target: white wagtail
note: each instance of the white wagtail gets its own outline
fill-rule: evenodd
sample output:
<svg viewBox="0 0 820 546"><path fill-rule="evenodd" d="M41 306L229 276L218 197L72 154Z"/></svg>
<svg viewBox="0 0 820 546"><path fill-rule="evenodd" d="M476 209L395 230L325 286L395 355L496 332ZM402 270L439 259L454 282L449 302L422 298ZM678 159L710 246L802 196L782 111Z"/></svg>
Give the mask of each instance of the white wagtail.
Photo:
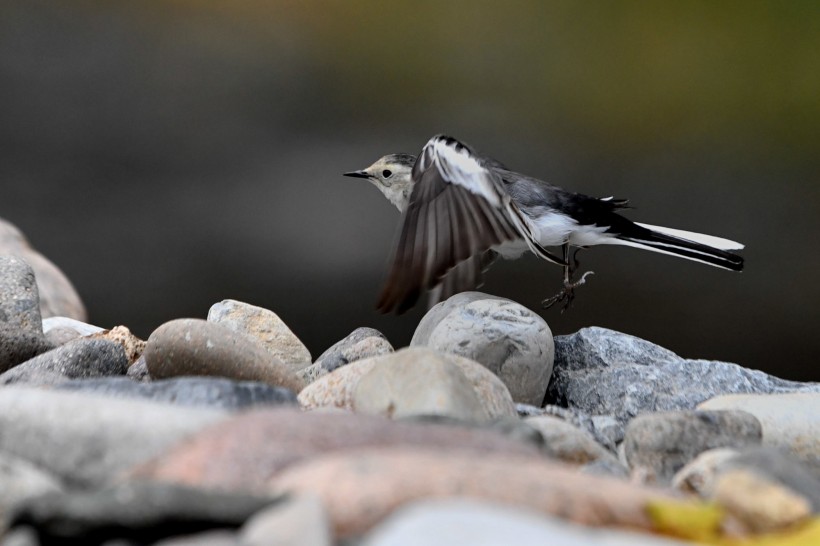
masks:
<svg viewBox="0 0 820 546"><path fill-rule="evenodd" d="M479 285L482 271L498 255L508 259L517 258L527 251L564 267L564 289L556 295L541 302L546 307L564 301L564 310L572 302L575 288L584 282L589 271L573 282L572 277L577 266L575 255L580 248L604 244L625 245L676 256L734 271L742 271L744 258L726 251L744 248L742 244L718 237L633 222L616 213L617 209L628 208L628 201L611 197L597 198L570 192L546 182L511 171L498 161L481 155L467 145L451 137L436 135L425 145L418 159L410 154L393 154L382 157L366 169L344 174L369 180L403 213L402 226L388 278L377 305L380 311L402 313L415 304L423 290L431 290L431 303ZM562 246L563 258L556 256L544 247ZM578 247L571 257L569 247Z"/></svg>

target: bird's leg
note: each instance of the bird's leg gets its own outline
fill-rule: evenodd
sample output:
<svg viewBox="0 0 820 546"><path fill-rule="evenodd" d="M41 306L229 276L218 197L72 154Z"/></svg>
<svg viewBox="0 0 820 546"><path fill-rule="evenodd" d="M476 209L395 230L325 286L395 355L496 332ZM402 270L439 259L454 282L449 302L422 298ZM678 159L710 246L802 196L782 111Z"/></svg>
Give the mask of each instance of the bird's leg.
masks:
<svg viewBox="0 0 820 546"><path fill-rule="evenodd" d="M563 267L564 271L564 276L563 289L555 295L542 301L542 307L546 309L551 307L557 303L563 302L562 313L569 307L574 299L574 289L585 283L586 276L595 273L591 271L585 272L578 281L573 282L571 279L578 267L579 263L577 259L577 255L581 248L577 248L570 258L569 244L565 243L562 247L564 262L567 264Z"/></svg>

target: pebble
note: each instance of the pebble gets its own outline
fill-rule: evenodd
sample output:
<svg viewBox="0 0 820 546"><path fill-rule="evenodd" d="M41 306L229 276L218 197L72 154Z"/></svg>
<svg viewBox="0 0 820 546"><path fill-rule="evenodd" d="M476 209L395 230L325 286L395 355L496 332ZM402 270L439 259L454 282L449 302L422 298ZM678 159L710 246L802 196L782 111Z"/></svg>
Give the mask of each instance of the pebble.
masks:
<svg viewBox="0 0 820 546"><path fill-rule="evenodd" d="M394 353L377 356L357 361L337 369L313 382L300 392L298 398L303 408L308 409L332 406L352 410L355 406L354 400L357 387L362 378L376 368L384 365L390 366L393 361L404 362L419 358L427 358L431 350L421 347L410 347ZM455 364L471 383L489 419L516 415L515 407L509 392L501 380L484 367L469 359L449 354L439 354L439 356Z"/></svg>
<svg viewBox="0 0 820 546"><path fill-rule="evenodd" d="M133 335L127 327L123 326L117 326L111 329L99 332L86 336L90 339L101 339L114 342L121 345L125 353L127 361L129 366L138 360L142 354L145 348L146 342Z"/></svg>
<svg viewBox="0 0 820 546"><path fill-rule="evenodd" d="M215 304L210 308L207 318L208 322L222 325L236 332L244 333L253 337L271 354L286 365L291 371L296 372L312 363L312 359L309 351L299 339L275 313L269 310L238 301L228 299Z"/></svg>
<svg viewBox="0 0 820 546"><path fill-rule="evenodd" d="M741 448L759 445L761 440L761 426L757 419L750 414L742 411L677 411L641 415L630 421L627 427L624 442L626 458L631 469L647 469L661 482L670 482L676 472L702 452L716 448Z"/></svg>
<svg viewBox="0 0 820 546"><path fill-rule="evenodd" d="M477 297L471 293L466 296L457 295L433 307L430 311L437 321L432 327L423 320L411 342L411 346L426 346L442 352L456 354L479 362L500 378L508 388L514 401L536 405L542 404L552 372L554 353L553 337L547 323L538 314L515 302L499 298L482 298L459 304L462 300ZM451 308L450 312L438 321L443 309Z"/></svg>
<svg viewBox="0 0 820 546"><path fill-rule="evenodd" d="M126 375L129 379L140 382L150 382L152 379L148 370L144 355L141 355L128 369Z"/></svg>
<svg viewBox="0 0 820 546"><path fill-rule="evenodd" d="M299 393L304 382L277 358L271 354L252 337L246 334L234 331L222 325L198 319L178 319L163 324L150 335L144 353L146 364L152 378L159 379L191 375L217 376L240 380L259 381L275 386L281 386Z"/></svg>
<svg viewBox="0 0 820 546"><path fill-rule="evenodd" d="M489 421L489 414L484 410L473 386L459 367L435 351L423 349L402 351L375 366L358 381L353 398L354 411L385 416L390 418L414 415L441 415L472 422Z"/></svg>
<svg viewBox="0 0 820 546"><path fill-rule="evenodd" d="M153 457L180 439L222 419L226 413L216 410L200 408L192 409L135 400L122 400L86 393L68 392L13 386L0 388L0 451L22 458L59 477L68 485L87 487L99 486L127 468Z"/></svg>
<svg viewBox="0 0 820 546"><path fill-rule="evenodd" d="M41 254L31 247L29 243L18 229L10 223L0 218L0 255L17 255L30 265L35 273L39 296L38 306L42 317L63 316L69 317L82 321L86 320L86 310L75 288L61 270Z"/></svg>
<svg viewBox="0 0 820 546"><path fill-rule="evenodd" d="M542 459L516 457L509 454L483 453L479 456L457 451L425 450L418 446L399 449L380 448L333 453L285 470L269 482L272 492L307 493L318 495L329 514L336 537L343 538L358 535L367 531L397 508L423 498L466 497L517 506L525 506L542 514L558 514L568 520L593 526L605 525L649 529L653 526L645 509L647 502L669 498L666 493L610 478L582 474L562 464Z"/></svg>
<svg viewBox="0 0 820 546"><path fill-rule="evenodd" d="M146 483L128 483L91 491L75 491L38 497L22 507L12 519L11 525L29 525L37 527L40 543L101 544L123 539L128 544L152 544L159 540L185 533L195 533L213 529L238 528L253 514L278 500L270 496L252 496L184 488L168 484Z"/></svg>
<svg viewBox="0 0 820 546"><path fill-rule="evenodd" d="M718 481L725 472L736 470L754 473L770 481L778 484L805 498L810 502L813 512L820 513L820 478L798 460L776 448L768 447L759 447L742 450L717 449L704 452L678 472L673 480L673 486L684 491L697 493L704 498L709 499L714 497Z"/></svg>
<svg viewBox="0 0 820 546"><path fill-rule="evenodd" d="M597 442L591 434L557 417L545 415L525 418L523 422L539 431L544 440L544 452L553 458L573 464L584 464L603 459L612 464L621 466L616 457L609 451Z"/></svg>
<svg viewBox="0 0 820 546"><path fill-rule="evenodd" d="M311 495L299 495L288 498L285 502L276 504L257 513L247 521L240 531L239 540L242 546L297 546L333 546L329 519L325 509L318 497Z"/></svg>
<svg viewBox="0 0 820 546"><path fill-rule="evenodd" d="M355 329L352 333L329 348L317 358L315 363L301 371L306 383L311 383L320 377L350 363L369 357L392 353L394 349L387 339L377 330L370 328L363 327Z"/></svg>
<svg viewBox="0 0 820 546"><path fill-rule="evenodd" d="M121 345L117 343L100 339L79 339L42 354L0 374L0 385L23 383L34 385L53 385L72 379L100 377L122 375L126 374L128 362Z"/></svg>
<svg viewBox="0 0 820 546"><path fill-rule="evenodd" d="M641 413L693 409L702 402L721 394L743 392L767 393L804 391L809 392L820 392L820 384L788 381L726 362L684 359L670 351L645 340L603 328L584 328L573 334L555 337L556 356L553 377L547 397L547 402L566 406L591 415L612 415L624 424Z"/></svg>
<svg viewBox="0 0 820 546"><path fill-rule="evenodd" d="M258 406L298 405L295 394L290 390L258 382L237 381L223 378L207 377L181 377L144 383L136 382L126 377L105 378L69 381L55 386L59 390L82 391L118 398L134 398L191 407L208 407L232 411L236 411Z"/></svg>
<svg viewBox="0 0 820 546"><path fill-rule="evenodd" d="M499 546L509 544L563 546L685 546L691 544L669 538L610 528L604 529L591 528L569 523L557 518L542 515L527 509L515 509L505 506L472 500L449 499L419 501L397 511L371 531L362 542L362 546L449 546L460 544L475 546Z"/></svg>
<svg viewBox="0 0 820 546"><path fill-rule="evenodd" d="M0 322L0 373L4 372L53 348L53 346L42 333L26 331Z"/></svg>
<svg viewBox="0 0 820 546"><path fill-rule="evenodd" d="M53 316L42 319L42 328L46 338L56 346L64 344L77 338L103 332L103 328L80 321L72 318L60 316Z"/></svg>
<svg viewBox="0 0 820 546"><path fill-rule="evenodd" d="M820 477L820 393L791 393L789 394L754 395L730 395L713 398L701 404L699 408L707 410L735 409L745 411L755 416L760 422L762 426L764 445L783 448L810 466Z"/></svg>
<svg viewBox="0 0 820 546"><path fill-rule="evenodd" d="M0 324L12 329L33 334L42 333L42 322L39 304L39 296L34 271L28 263L16 256L0 255Z"/></svg>
<svg viewBox="0 0 820 546"><path fill-rule="evenodd" d="M743 470L731 470L721 475L718 479L714 493L714 500L743 522L748 529L756 533L768 533L799 524L807 520L812 515L812 508L808 499L758 474Z"/></svg>
<svg viewBox="0 0 820 546"><path fill-rule="evenodd" d="M458 450L482 457L494 453L500 456L542 458L538 447L527 442L517 442L499 433L481 428L425 423L410 423L366 415L336 412L303 412L285 409L266 409L245 412L199 433L184 443L129 473L133 478L166 481L198 487L219 488L224 490L252 492L265 487L264 482L288 466L328 452L376 446L428 447L442 451Z"/></svg>

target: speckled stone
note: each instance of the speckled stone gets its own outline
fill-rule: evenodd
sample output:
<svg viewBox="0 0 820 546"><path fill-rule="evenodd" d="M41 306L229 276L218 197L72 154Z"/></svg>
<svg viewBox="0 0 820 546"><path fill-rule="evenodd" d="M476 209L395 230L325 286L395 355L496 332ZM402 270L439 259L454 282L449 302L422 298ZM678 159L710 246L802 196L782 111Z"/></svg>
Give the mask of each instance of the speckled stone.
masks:
<svg viewBox="0 0 820 546"><path fill-rule="evenodd" d="M352 333L329 348L317 358L314 364L302 370L302 374L308 384L320 377L352 362L379 355L392 353L394 349L387 339L378 331L371 328L362 327L356 329Z"/></svg>
<svg viewBox="0 0 820 546"><path fill-rule="evenodd" d="M500 378L508 388L514 401L535 405L539 405L543 402L552 371L554 355L554 347L552 334L544 319L532 311L513 301L499 298L479 298L473 293L457 295L433 307L428 313L434 319L422 320L411 342L411 346L427 346L436 350L469 358L483 365ZM439 319L443 309L452 309L444 317ZM453 304L454 298L457 303L466 300L464 304ZM431 328L430 322L436 322Z"/></svg>
<svg viewBox="0 0 820 546"><path fill-rule="evenodd" d="M127 368L127 361L121 345L110 341L81 338L42 354L0 374L0 385L19 383L42 385L53 385L72 379L125 375Z"/></svg>
<svg viewBox="0 0 820 546"><path fill-rule="evenodd" d="M295 372L311 364L312 359L309 351L299 339L275 313L267 309L234 300L224 300L210 307L207 319L208 321L248 335L256 339L261 346Z"/></svg>

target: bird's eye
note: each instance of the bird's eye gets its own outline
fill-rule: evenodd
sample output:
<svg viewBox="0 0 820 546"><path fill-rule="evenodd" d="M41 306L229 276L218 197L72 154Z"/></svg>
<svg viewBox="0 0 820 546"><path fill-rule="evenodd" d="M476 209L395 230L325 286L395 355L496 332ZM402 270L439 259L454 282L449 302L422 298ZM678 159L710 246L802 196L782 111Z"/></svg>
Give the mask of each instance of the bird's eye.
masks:
<svg viewBox="0 0 820 546"><path fill-rule="evenodd" d="M382 174L384 178L388 178L392 176L392 172L389 170L384 170L382 173Z"/></svg>

